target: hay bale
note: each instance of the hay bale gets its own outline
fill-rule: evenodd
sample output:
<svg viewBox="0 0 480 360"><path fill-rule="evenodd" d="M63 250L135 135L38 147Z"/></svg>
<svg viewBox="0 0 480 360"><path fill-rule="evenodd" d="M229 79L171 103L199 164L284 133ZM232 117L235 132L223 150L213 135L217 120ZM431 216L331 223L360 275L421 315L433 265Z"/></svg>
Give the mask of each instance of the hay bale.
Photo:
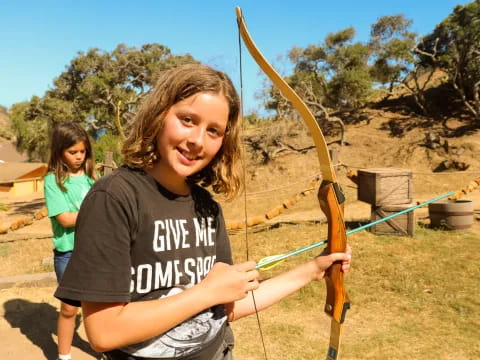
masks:
<svg viewBox="0 0 480 360"><path fill-rule="evenodd" d="M34 216L36 220L39 220L43 218L44 217L48 216L48 212L46 207L44 206L37 212L36 212Z"/></svg>
<svg viewBox="0 0 480 360"><path fill-rule="evenodd" d="M24 226L24 220L21 218L18 219L13 221L12 221L10 226L10 230L14 231L19 229Z"/></svg>
<svg viewBox="0 0 480 360"><path fill-rule="evenodd" d="M10 224L8 223L3 223L1 224L0 225L0 234L4 234L8 233L8 232L10 228Z"/></svg>
<svg viewBox="0 0 480 360"><path fill-rule="evenodd" d="M265 217L261 216L256 216L248 219L247 220L247 226L250 227L266 222Z"/></svg>
<svg viewBox="0 0 480 360"><path fill-rule="evenodd" d="M278 206L268 212L265 216L269 220L277 216L284 211L284 209L283 205L279 206Z"/></svg>

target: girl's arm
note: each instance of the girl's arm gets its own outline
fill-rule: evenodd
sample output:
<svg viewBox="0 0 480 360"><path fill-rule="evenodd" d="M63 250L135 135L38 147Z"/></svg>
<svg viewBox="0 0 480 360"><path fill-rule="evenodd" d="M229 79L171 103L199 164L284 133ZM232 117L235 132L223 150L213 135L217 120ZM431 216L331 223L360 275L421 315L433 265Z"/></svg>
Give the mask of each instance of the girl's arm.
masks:
<svg viewBox="0 0 480 360"><path fill-rule="evenodd" d="M206 309L215 305L232 302L246 297L249 292L258 288L258 272L254 270L255 262L247 262L242 264L228 265L224 263L216 263L202 282L178 294L154 300L125 303L112 303L82 302L82 306L86 331L90 343L93 349L102 352L143 341L163 333Z"/></svg>
<svg viewBox="0 0 480 360"><path fill-rule="evenodd" d="M348 272L350 267L351 251L349 246L346 253L335 253L319 256L307 262L297 266L291 270L274 277L261 282L258 289L254 292L255 300L255 304L251 294L247 297L226 305L226 309L229 320L232 321L262 310L278 302L313 281L319 280L323 279L326 270L336 261L342 261L342 272Z"/></svg>
<svg viewBox="0 0 480 360"><path fill-rule="evenodd" d="M78 212L65 212L55 216L56 220L64 227L66 228L75 226L77 217L78 216Z"/></svg>

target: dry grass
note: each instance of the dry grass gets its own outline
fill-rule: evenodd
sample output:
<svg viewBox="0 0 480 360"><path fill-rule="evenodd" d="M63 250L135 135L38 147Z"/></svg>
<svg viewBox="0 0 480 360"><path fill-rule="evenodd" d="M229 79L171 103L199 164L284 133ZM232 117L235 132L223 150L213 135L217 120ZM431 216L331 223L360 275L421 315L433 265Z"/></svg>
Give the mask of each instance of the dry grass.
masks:
<svg viewBox="0 0 480 360"><path fill-rule="evenodd" d="M480 357L480 303L476 297L480 287L480 238L478 232L462 233L435 231L417 226L415 238L375 236L365 231L349 236L349 242L354 249L354 259L351 272L345 280L352 306L346 317L341 352L341 359L474 359ZM259 314L261 329L264 337L268 359L298 360L323 358L328 345L329 319L323 312L325 293L323 281L308 286L284 301ZM282 253L325 238L327 225L285 225L276 229L248 234L249 258L257 260L267 255ZM38 267L42 258L51 255L51 239L42 239L0 244L2 273L11 267L17 272ZM265 359L256 318L252 316L233 323L236 340L235 356L238 360ZM40 288L0 292L0 296L4 301L11 297L50 302L52 289ZM244 261L246 256L245 234L239 233L230 237L236 262ZM319 250L289 260L261 276L266 277L285 270L317 254Z"/></svg>
<svg viewBox="0 0 480 360"><path fill-rule="evenodd" d="M383 237L364 232L350 236L349 241L355 250L353 268L346 281L352 308L347 314L344 330L341 359L472 359L480 357L480 304L476 296L480 287L480 239L478 233L460 233L444 232L419 228L415 237ZM307 287L283 302L261 313L260 322L265 339L268 359L315 359L324 357L328 345L329 319L322 311L325 295L323 283L317 283ZM314 226L284 227L270 231L249 242L250 257L257 260L267 254L274 254L297 248L324 236L326 225ZM240 359L264 359L263 351L255 316L233 323L237 339L236 356ZM232 239L235 251L240 261L244 259L243 238L239 235ZM284 263L273 271L283 271L314 253Z"/></svg>
<svg viewBox="0 0 480 360"><path fill-rule="evenodd" d="M37 239L23 240L8 242L4 242L0 243L0 276L10 276L24 274L29 274L53 271L53 265L42 263L43 259L53 258L52 247L52 242L51 238L46 238L44 239Z"/></svg>

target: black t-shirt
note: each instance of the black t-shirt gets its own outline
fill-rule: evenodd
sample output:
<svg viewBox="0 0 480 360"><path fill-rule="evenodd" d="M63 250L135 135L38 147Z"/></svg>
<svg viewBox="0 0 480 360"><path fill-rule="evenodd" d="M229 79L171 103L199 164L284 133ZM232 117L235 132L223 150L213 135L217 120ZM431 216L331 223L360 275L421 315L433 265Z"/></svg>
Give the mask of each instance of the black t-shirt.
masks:
<svg viewBox="0 0 480 360"><path fill-rule="evenodd" d="M124 167L97 181L84 200L77 219L74 252L55 296L69 303L85 301L94 302L130 302L155 299L176 294L200 282L206 275L215 262L232 263L230 246L220 206L213 200L208 192L199 186L193 185L189 196L175 195L159 185L154 179L143 171ZM226 325L226 316L222 305L208 309L160 336L147 341L120 349L129 354L149 358L174 358L189 357L200 352L209 344L216 342L223 333Z"/></svg>

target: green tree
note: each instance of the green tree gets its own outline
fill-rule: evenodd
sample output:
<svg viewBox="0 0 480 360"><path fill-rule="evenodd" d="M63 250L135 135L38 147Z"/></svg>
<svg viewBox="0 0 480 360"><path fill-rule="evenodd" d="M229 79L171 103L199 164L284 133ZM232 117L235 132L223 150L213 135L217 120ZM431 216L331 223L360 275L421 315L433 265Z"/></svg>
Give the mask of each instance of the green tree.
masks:
<svg viewBox="0 0 480 360"><path fill-rule="evenodd" d="M121 134L122 127L134 114L139 104L155 83L158 72L181 64L196 62L190 55L173 55L167 47L157 44L146 44L138 48L130 47L120 44L110 53L97 49L90 49L87 53L79 52L77 57L73 59L67 67L54 81L54 86L41 98L34 96L29 102L16 104L12 108L12 121L19 151L26 152L31 160L40 160L45 161L48 157L48 141L49 131L55 122L72 121L82 123L94 138L100 129L116 135Z"/></svg>
<svg viewBox="0 0 480 360"><path fill-rule="evenodd" d="M354 43L355 29L351 27L335 33L328 34L322 45L311 45L304 49L294 47L289 53L289 58L295 66L292 81L294 86L310 82L313 93L326 107L344 110L361 107L366 103L371 87L371 80L367 63L371 52L367 46L359 42Z"/></svg>
<svg viewBox="0 0 480 360"><path fill-rule="evenodd" d="M435 72L435 66L423 64L419 61L419 54L417 46L418 40L418 35L410 30L413 22L402 14L397 15L387 16L380 17L375 24L372 25L371 29L369 45L372 51L372 64L370 72L374 81L383 85L387 85L389 90L384 99L388 99L393 94L393 90L399 85L407 89L412 95L417 105L424 115L431 114L432 110L425 97L425 92L432 79Z"/></svg>
<svg viewBox="0 0 480 360"><path fill-rule="evenodd" d="M49 132L48 127L49 122L46 118L42 108L40 97L33 97L30 102L15 103L10 109L12 123L15 133L17 150L28 155L30 161L40 161L47 162L48 154L49 141L48 136Z"/></svg>
<svg viewBox="0 0 480 360"><path fill-rule="evenodd" d="M120 126L130 119L141 101L155 83L158 72L182 64L196 62L190 55L172 55L170 49L162 45L156 44L144 44L141 48L129 47L121 43L110 53L97 49L90 49L87 53L79 52L77 57L72 60L66 71L61 74L54 82L54 88L48 92L46 96L71 102L75 121L83 121L88 115L91 119L90 125L95 131L102 129L118 134L119 130L115 122L117 115L120 115Z"/></svg>
<svg viewBox="0 0 480 360"><path fill-rule="evenodd" d="M31 161L47 161L49 154L49 138L52 127L55 123L72 121L73 115L72 103L63 100L47 97L42 98L35 96L28 102L18 103L13 105L10 111L12 122L12 126L16 139L16 147L18 151L26 153ZM85 121L83 124L86 127Z"/></svg>
<svg viewBox="0 0 480 360"><path fill-rule="evenodd" d="M288 54L289 59L294 65L294 70L292 75L286 78L287 81L309 106L323 130L327 133L333 129L332 122L340 126L341 137L343 142L345 129L343 121L340 117L331 117L331 110L335 110L337 114L344 113L357 109L365 105L371 90L372 83L368 63L370 52L369 47L359 42L354 42L355 29L351 27L335 33L330 33L321 45L310 45L305 48L293 47ZM279 116L292 117L291 107L275 88L270 87L267 93L270 99L267 103L267 107L276 111Z"/></svg>
<svg viewBox="0 0 480 360"><path fill-rule="evenodd" d="M433 32L425 37L419 46L423 64L439 66L447 72L450 83L467 109L473 116L480 127L480 11L480 1L477 0L463 6L457 5L451 14L436 27Z"/></svg>
<svg viewBox="0 0 480 360"><path fill-rule="evenodd" d="M371 25L370 40L369 45L373 52L373 64L371 68L372 77L375 81L388 86L390 95L395 85L402 83L407 76L413 69L415 61L413 49L415 48L417 34L409 31L412 21L406 18L403 14L380 17L375 24Z"/></svg>
<svg viewBox="0 0 480 360"><path fill-rule="evenodd" d="M96 163L99 164L104 162L106 152L113 152L113 159L117 165L121 164L122 160L121 153L120 155L121 140L119 136L114 134L109 131L101 136L95 141L94 148L94 154Z"/></svg>

